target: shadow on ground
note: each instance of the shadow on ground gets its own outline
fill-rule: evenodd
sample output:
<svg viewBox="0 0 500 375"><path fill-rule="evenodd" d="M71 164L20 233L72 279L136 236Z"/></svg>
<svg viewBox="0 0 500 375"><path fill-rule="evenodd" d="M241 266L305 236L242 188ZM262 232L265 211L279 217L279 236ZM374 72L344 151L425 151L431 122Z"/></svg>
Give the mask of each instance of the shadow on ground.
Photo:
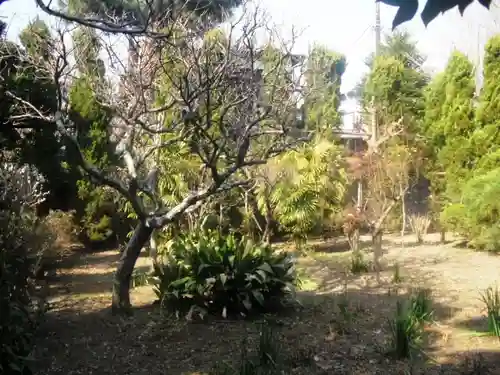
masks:
<svg viewBox="0 0 500 375"><path fill-rule="evenodd" d="M448 358L446 362L438 366L439 374L468 375L475 375L498 374L500 367L500 352L488 351L473 351L469 352L457 352Z"/></svg>
<svg viewBox="0 0 500 375"><path fill-rule="evenodd" d="M456 327L464 329L470 331L471 333L475 333L479 335L479 336L489 334L488 320L485 315L478 315L468 319L457 322L455 324ZM500 348L500 341L499 346Z"/></svg>
<svg viewBox="0 0 500 375"><path fill-rule="evenodd" d="M348 241L343 237L333 239L329 239L325 241L320 241L316 243L313 241L311 244L312 250L316 252L331 253L339 253L346 252L350 251L350 246ZM366 250L372 248L372 243L371 239L367 238L362 238L360 242L359 246L361 250ZM383 240L383 246L388 246L392 244L392 242L387 240Z"/></svg>
<svg viewBox="0 0 500 375"><path fill-rule="evenodd" d="M250 351L257 346L262 320L225 320L219 317L210 317L204 322L191 322L162 314L158 308L148 305L136 308L134 318L124 319L111 315L108 308L109 296L60 303L55 310L49 312L40 330L35 354L38 359L37 366L39 374L65 374L176 375L208 372L217 363L226 362L237 366L244 338ZM280 350L281 357L289 369L289 374L404 374L410 367L409 362L392 360L387 354L390 341L389 319L394 316L396 301L408 298L405 293L386 295L367 290L359 291L348 291L347 297L340 293L328 293L300 292L297 297L303 306L272 316L272 322ZM444 366L419 364L412 374L474 374L470 372L462 372L464 356L450 359ZM445 319L451 312L451 308L435 303L434 308L438 317ZM498 363L498 356L485 354L481 364L486 367Z"/></svg>
<svg viewBox="0 0 500 375"><path fill-rule="evenodd" d="M110 264L118 261L121 255L121 253L117 250L90 251L83 247L76 247L70 250L62 260L57 265L58 270L68 270L72 269L76 266L82 264L82 258L87 267L101 266L104 264ZM140 258L147 258L147 252L144 251L140 253Z"/></svg>
<svg viewBox="0 0 500 375"><path fill-rule="evenodd" d="M349 243L346 238L342 236L342 237L331 238L311 241L311 247L315 252L330 253L339 253L351 251ZM409 238L408 234L404 236L403 241L400 236L388 234L383 240L382 243L383 248L398 246L400 246L402 241L405 247L415 247L427 245L445 245L456 244L456 241L446 241L443 243L439 240L427 240L424 242L419 242L415 239ZM370 250L372 247L372 240L370 236L365 234L360 239L359 248L362 250Z"/></svg>
<svg viewBox="0 0 500 375"><path fill-rule="evenodd" d="M85 250L76 249L63 259L58 268L56 275L49 278L50 295L51 297L84 295L82 296L97 295L109 292L118 261L121 255L119 252L114 250L102 252L89 252ZM145 273L150 270L149 260L146 252L142 252L137 262L134 272L138 274Z"/></svg>
<svg viewBox="0 0 500 375"><path fill-rule="evenodd" d="M109 271L98 273L94 272L90 273L66 274L59 277L50 284L50 297L54 298L64 296L73 296L78 295L82 296L99 295L105 293L109 293L115 271L114 269L107 270ZM137 266L134 271L136 273L145 273L150 270L150 266Z"/></svg>

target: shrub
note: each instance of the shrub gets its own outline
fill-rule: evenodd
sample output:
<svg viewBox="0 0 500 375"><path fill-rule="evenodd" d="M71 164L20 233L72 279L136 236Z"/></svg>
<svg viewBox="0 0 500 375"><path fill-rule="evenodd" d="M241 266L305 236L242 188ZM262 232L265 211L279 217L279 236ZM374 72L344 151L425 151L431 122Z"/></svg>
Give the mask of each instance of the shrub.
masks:
<svg viewBox="0 0 500 375"><path fill-rule="evenodd" d="M35 277L40 278L44 276L45 272L55 268L56 266L77 242L77 230L74 223L73 212L65 212L56 210L49 213L46 217L41 220L36 219L32 224L35 236L36 244L31 244L31 248L37 252L33 254L35 261L34 271Z"/></svg>
<svg viewBox="0 0 500 375"><path fill-rule="evenodd" d="M428 290L419 290L416 294L412 295L406 303L401 301L397 302L395 318L390 322L391 332L391 353L396 359L411 358L415 352L421 351L421 347L424 330L424 324L432 319L433 312Z"/></svg>
<svg viewBox="0 0 500 375"><path fill-rule="evenodd" d="M112 226L112 222L110 216L104 215L99 219L98 219L96 223L88 223L86 231L86 234L91 242L102 242L107 240L111 237L113 233Z"/></svg>
<svg viewBox="0 0 500 375"><path fill-rule="evenodd" d="M366 273L369 272L369 263L365 258L363 254L360 250L356 250L351 256L350 263L350 271L354 274Z"/></svg>
<svg viewBox="0 0 500 375"><path fill-rule="evenodd" d="M30 278L33 273L33 261L47 242L38 230L37 222L29 207L23 200L16 196L17 191L12 188L8 181L1 181L0 186L0 373L5 375L24 374L29 373L27 358L32 348L32 341L36 326L37 318L36 311L32 299L32 291Z"/></svg>
<svg viewBox="0 0 500 375"><path fill-rule="evenodd" d="M488 327L488 331L495 336L500 338L500 292L498 287L488 287L481 295L481 299L484 304L487 315Z"/></svg>
<svg viewBox="0 0 500 375"><path fill-rule="evenodd" d="M418 244L422 244L430 226L431 222L431 217L428 215L410 215L409 220L410 225L413 232L416 236Z"/></svg>
<svg viewBox="0 0 500 375"><path fill-rule="evenodd" d="M399 283L403 281L402 274L401 276L401 271L399 263L395 263L394 265L393 274L393 280L391 280L395 283Z"/></svg>
<svg viewBox="0 0 500 375"><path fill-rule="evenodd" d="M396 359L410 358L416 349L418 350L421 343L422 333L420 323L416 317L412 315L412 311L399 300L397 303L396 317L390 323L392 340L391 345L391 353Z"/></svg>
<svg viewBox="0 0 500 375"><path fill-rule="evenodd" d="M261 327L258 345L255 351L256 353L255 357L250 357L248 353L247 341L245 338L242 344L240 361L236 366L232 366L226 363L219 364L211 371L209 375L267 375L284 374L283 358L281 358L281 348L277 336L269 323L265 322Z"/></svg>
<svg viewBox="0 0 500 375"><path fill-rule="evenodd" d="M410 297L409 304L411 313L418 321L422 323L429 322L433 320L433 312L430 290L426 289L419 289Z"/></svg>
<svg viewBox="0 0 500 375"><path fill-rule="evenodd" d="M162 261L155 265L155 291L163 306L170 307L177 311L188 311L196 306L204 311L222 313L223 315L239 313L245 316L253 312L262 311L282 305L286 297L294 293L297 281L294 260L286 253L275 253L269 245L257 245L245 237L238 239L232 234L222 236L216 232L201 232L183 236L171 241L168 252Z"/></svg>
<svg viewBox="0 0 500 375"><path fill-rule="evenodd" d="M498 199L500 192L500 167L485 174L473 178L464 185L462 199L461 203L448 206L441 215L442 220L449 229L454 230L466 236L472 246L478 249L495 252L500 249L500 203Z"/></svg>

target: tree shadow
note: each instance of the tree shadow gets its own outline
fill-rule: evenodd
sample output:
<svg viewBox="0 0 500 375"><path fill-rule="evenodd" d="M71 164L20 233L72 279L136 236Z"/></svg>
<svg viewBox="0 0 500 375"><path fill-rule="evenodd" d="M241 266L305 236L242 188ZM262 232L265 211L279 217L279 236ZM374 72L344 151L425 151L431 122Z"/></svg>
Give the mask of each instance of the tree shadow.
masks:
<svg viewBox="0 0 500 375"><path fill-rule="evenodd" d="M86 269L78 269L83 273L77 273L75 272L63 274L49 282L49 298L51 299L63 296L79 296L83 297L91 295L97 295L105 293L109 293L112 287L114 272L114 268L106 268L108 269L97 270L93 269L89 272L82 272ZM135 266L134 273L147 273L151 268L147 265Z"/></svg>
<svg viewBox="0 0 500 375"><path fill-rule="evenodd" d="M65 256L57 262L56 267L59 270L69 270L81 265L85 265L89 267L101 266L103 265L116 263L122 254L116 249L109 249L98 251L94 251L82 246L78 246L67 251ZM138 259L147 258L148 254L146 251L142 251Z"/></svg>
<svg viewBox="0 0 500 375"><path fill-rule="evenodd" d="M338 237L333 239L329 239L314 243L312 243L312 249L314 252L329 253L342 253L352 251L348 241L345 237ZM359 248L361 250L366 250L372 248L372 240L366 237L360 239ZM385 246L389 246L393 244L392 242L387 240L383 240L382 245Z"/></svg>
<svg viewBox="0 0 500 375"><path fill-rule="evenodd" d="M488 320L487 316L481 315L477 315L465 320L458 321L454 325L459 328L469 331L472 333L476 333L480 335L485 335L489 333Z"/></svg>
<svg viewBox="0 0 500 375"><path fill-rule="evenodd" d="M499 373L500 365L500 352L482 350L480 351L463 351L455 352L443 360L443 363L431 366L428 371L436 374L459 375L494 375Z"/></svg>

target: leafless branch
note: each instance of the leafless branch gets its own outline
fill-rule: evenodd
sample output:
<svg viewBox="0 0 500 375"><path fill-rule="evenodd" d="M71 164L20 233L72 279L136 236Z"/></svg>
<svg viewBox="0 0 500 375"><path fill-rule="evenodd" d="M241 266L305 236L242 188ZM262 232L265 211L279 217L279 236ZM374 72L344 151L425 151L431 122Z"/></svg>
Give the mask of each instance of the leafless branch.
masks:
<svg viewBox="0 0 500 375"><path fill-rule="evenodd" d="M22 98L11 95L24 109L16 118L39 118L56 124L59 134L69 141L76 151L79 166L95 181L113 188L130 201L139 218L155 228L162 227L211 196L249 183L239 171L254 166L266 164L267 160L307 140L309 136L295 129L299 81L290 74L293 61L290 47L264 20L259 10L245 9L240 17L224 28L216 28L200 35L203 26L197 27L179 16L175 19L175 27L168 25L169 33L155 34L152 28L145 31L143 23L153 22L146 19L140 26L122 21L104 22L93 18L75 19L51 8L51 4L37 0L45 11L70 21L107 32L120 32L128 37L128 62L124 62L115 46L98 33L94 36L115 64L107 67L105 77L88 71L100 78L90 81L96 99L111 115L109 130L123 164L112 171L102 171L86 159L78 141L78 123L85 120L72 107L68 93L75 78L82 76L80 59L75 46L68 48L67 37L73 30L61 27L53 35L51 58L46 61L32 61L37 68L47 73L57 88L57 110L42 110ZM172 162L177 164L176 158L191 158L197 161L202 172L190 192L172 207L162 203L162 197L156 182L168 176ZM269 38L259 45L256 41L259 32L264 32ZM144 195L155 205L150 209Z"/></svg>

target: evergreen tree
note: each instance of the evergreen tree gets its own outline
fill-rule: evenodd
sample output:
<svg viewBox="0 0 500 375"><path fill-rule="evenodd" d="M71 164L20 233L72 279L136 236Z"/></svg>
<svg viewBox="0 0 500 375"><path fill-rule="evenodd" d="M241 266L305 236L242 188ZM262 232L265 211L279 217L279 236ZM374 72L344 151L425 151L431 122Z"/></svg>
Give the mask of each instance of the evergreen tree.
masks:
<svg viewBox="0 0 500 375"><path fill-rule="evenodd" d="M443 218L450 227L465 235L473 246L490 251L497 251L500 244L500 220L498 204L500 166L500 123L497 112L500 108L498 75L500 71L500 36L495 36L488 41L485 49L484 72L484 86L479 97L479 101L475 115L474 128L455 142L457 159L456 163L461 161L467 170L460 174L461 178L456 181L456 195L460 197L456 204L449 206L443 213ZM450 160L452 149L450 148L449 153Z"/></svg>
<svg viewBox="0 0 500 375"><path fill-rule="evenodd" d="M471 152L468 146L468 142L477 125L474 119L474 96L475 90L474 69L472 64L465 55L459 52L455 52L450 59L444 74L444 83L445 96L441 110L441 117L432 128L431 139L440 138L445 138L445 143L438 153L437 158L445 171L446 189L446 197L452 203L460 200L462 186L469 179L473 163Z"/></svg>
<svg viewBox="0 0 500 375"><path fill-rule="evenodd" d="M50 192L43 205L39 207L40 213L46 212L50 209L70 209L76 195L75 185L76 175L66 167L67 156L59 140L56 136L56 128L53 122L26 115L27 110L20 100L30 103L42 112L50 116L56 108L56 89L48 73L36 68L37 61L45 59L50 52L50 32L46 24L39 19L35 19L20 33L21 47L0 38L0 72L2 84L2 89L0 93L0 147L19 163L34 165L43 176L45 181L45 189Z"/></svg>
<svg viewBox="0 0 500 375"><path fill-rule="evenodd" d="M306 80L306 91L305 95L306 99L304 104L305 124L308 129L313 130L331 129L340 125L341 119L338 110L340 103L340 90L341 80L346 68L346 61L344 56L336 52L330 50L323 46L315 45L310 52L307 61L307 67L305 76Z"/></svg>
<svg viewBox="0 0 500 375"><path fill-rule="evenodd" d="M500 118L497 113L500 113L500 84L498 80L500 73L500 35L496 35L489 40L485 47L485 51L483 69L484 85L480 94L478 106L476 112L477 129L475 130L470 139L470 148L474 155L474 175L481 175L490 171L500 165Z"/></svg>
<svg viewBox="0 0 500 375"><path fill-rule="evenodd" d="M111 115L108 109L102 105L105 85L103 62L98 58L100 46L94 30L85 28L78 28L73 35L73 41L75 48L75 57L79 75L73 82L69 91L69 100L72 110L72 115L77 131L77 138L85 158L98 168L106 170L117 163L114 153L114 146L110 139L110 127ZM83 177L77 183L80 203L77 207L78 217L81 221L83 238L93 243L100 243L113 238L114 230L121 224L117 223L113 228L112 219L119 220L117 208L113 201L118 199L116 194L111 189L97 185Z"/></svg>

